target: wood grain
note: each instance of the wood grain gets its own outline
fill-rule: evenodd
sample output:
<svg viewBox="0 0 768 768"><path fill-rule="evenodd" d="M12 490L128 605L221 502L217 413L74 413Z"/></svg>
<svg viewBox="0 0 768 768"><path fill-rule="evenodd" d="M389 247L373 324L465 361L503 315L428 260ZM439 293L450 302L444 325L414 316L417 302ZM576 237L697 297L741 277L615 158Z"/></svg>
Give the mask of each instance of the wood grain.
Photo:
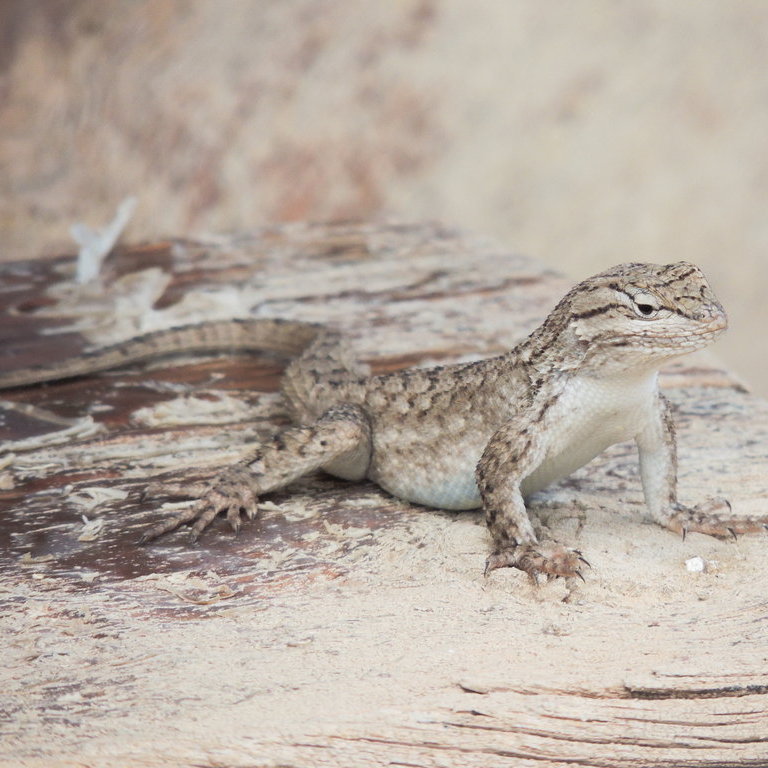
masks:
<svg viewBox="0 0 768 768"><path fill-rule="evenodd" d="M621 445L538 498L533 509L561 541L577 543L593 565L585 584L554 582L535 588L517 571L481 576L488 540L479 514L433 512L399 502L370 485L348 484L319 475L266 498L262 516L233 538L221 521L192 548L181 532L151 547L134 546L140 529L163 512L138 498L141 488L155 475L205 476L287 422L276 393L282 360L223 356L172 359L61 383L0 393L0 591L4 661L0 670L1 765L158 765L661 766L755 766L768 764L768 641L764 534L725 543L694 534L683 541L645 521L634 446ZM375 371L496 353L518 340L543 318L567 286L562 278L484 241L436 225L299 225L263 229L209 242L174 240L121 248L109 258L100 285L76 287L72 257L3 266L0 369L70 354L147 329L227 315L281 316L330 323L346 331ZM680 424L682 500L722 493L743 513L764 508L768 406L709 358L701 357L677 365L663 375ZM705 573L689 573L684 562L695 555L705 560Z"/></svg>

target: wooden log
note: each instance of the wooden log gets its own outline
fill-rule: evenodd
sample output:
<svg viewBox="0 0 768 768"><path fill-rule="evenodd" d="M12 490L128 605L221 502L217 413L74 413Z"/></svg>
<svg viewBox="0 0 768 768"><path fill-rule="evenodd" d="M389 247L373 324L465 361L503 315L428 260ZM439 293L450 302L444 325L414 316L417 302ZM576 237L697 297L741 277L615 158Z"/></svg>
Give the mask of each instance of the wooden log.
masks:
<svg viewBox="0 0 768 768"><path fill-rule="evenodd" d="M154 476L206 476L287 422L276 390L283 362L270 358L225 355L170 359L84 378L0 393L0 596L4 613L0 764L18 766L230 765L591 766L751 766L768 764L768 701L765 534L723 542L692 533L683 541L646 520L633 445L620 445L536 499L533 510L560 541L580 546L593 566L582 585L556 581L536 587L516 570L481 576L489 541L479 513L446 513L404 504L369 484L351 484L318 475L265 499L261 517L233 537L221 520L192 548L181 531L147 548L134 545L140 530L163 512L137 495ZM109 259L98 284L75 286L73 257L2 266L2 370L61 357L156 328L231 316L276 316L329 323L345 331L376 371L497 354L542 320L569 282L488 242L438 226L288 225L200 243L181 239L120 248ZM748 514L765 508L768 407L709 357L686 358L662 375L679 423L682 500L729 496L735 512Z"/></svg>

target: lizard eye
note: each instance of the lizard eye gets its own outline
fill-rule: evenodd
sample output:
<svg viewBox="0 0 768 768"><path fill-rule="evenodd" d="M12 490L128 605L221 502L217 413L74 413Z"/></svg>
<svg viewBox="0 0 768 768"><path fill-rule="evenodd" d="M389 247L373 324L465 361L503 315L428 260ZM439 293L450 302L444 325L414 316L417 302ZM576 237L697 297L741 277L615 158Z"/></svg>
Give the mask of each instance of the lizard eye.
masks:
<svg viewBox="0 0 768 768"><path fill-rule="evenodd" d="M659 303L655 296L645 293L639 293L633 297L634 304L634 308L637 314L642 317L648 319L655 317L658 313L660 308Z"/></svg>

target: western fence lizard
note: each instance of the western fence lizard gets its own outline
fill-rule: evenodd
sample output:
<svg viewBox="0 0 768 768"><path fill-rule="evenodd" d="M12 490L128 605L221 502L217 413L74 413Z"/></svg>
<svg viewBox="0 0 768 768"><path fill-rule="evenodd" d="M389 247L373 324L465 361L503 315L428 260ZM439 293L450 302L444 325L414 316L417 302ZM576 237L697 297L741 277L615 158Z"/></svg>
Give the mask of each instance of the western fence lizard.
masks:
<svg viewBox="0 0 768 768"><path fill-rule="evenodd" d="M194 540L222 512L236 532L244 516L251 519L257 514L259 497L319 468L347 480L369 479L399 498L451 511L483 507L493 546L485 571L514 566L533 576L580 576L581 552L555 543L538 542L524 503L527 496L576 470L612 444L633 438L638 445L643 492L653 520L682 535L691 530L722 537L760 529L768 520L734 518L727 502L719 498L691 508L677 502L676 438L668 404L658 390L658 370L670 360L708 345L727 328L727 317L698 266L681 262L669 265L623 264L587 279L569 291L539 327L506 354L481 361L371 376L357 363L337 332L314 324L266 319L207 323L157 332L65 361L0 375L0 389L75 376L171 352L253 348L298 355L285 370L282 390L296 426L281 433L208 483L153 483L145 490L148 496L181 496L198 500L145 531L143 543L189 523Z"/></svg>

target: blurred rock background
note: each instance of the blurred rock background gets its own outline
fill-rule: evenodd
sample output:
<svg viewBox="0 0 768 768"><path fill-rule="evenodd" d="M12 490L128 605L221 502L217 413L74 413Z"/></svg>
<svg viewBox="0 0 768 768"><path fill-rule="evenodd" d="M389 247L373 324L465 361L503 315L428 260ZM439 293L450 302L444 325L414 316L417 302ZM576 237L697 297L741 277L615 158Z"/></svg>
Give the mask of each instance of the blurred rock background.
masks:
<svg viewBox="0 0 768 768"><path fill-rule="evenodd" d="M577 279L621 260L692 260L705 267L731 315L733 328L716 350L758 390L768 393L768 357L763 335L768 325L768 4L763 0L672 2L668 0L487 0L481 3L453 0L1 0L0 19L0 259L9 261L71 248L70 223L106 224L124 197L136 194L139 203L127 236L133 239L240 229L277 221L361 218L433 219L493 236L511 250L526 253Z"/></svg>

